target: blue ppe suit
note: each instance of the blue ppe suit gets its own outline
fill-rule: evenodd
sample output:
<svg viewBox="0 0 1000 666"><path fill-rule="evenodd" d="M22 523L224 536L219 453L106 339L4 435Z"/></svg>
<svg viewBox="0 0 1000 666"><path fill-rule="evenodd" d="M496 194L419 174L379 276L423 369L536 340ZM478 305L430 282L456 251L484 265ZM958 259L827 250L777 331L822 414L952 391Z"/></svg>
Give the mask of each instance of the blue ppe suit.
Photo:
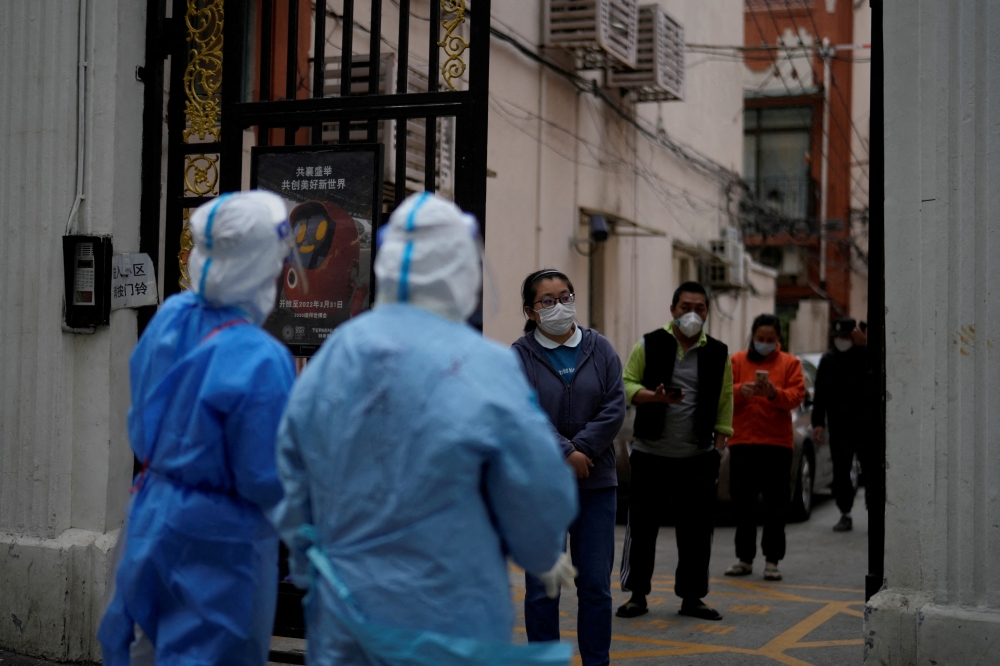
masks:
<svg viewBox="0 0 1000 666"><path fill-rule="evenodd" d="M156 666L253 666L266 664L276 602L278 540L264 513L283 497L275 466L275 435L296 372L289 352L262 329L248 322L240 308L213 307L192 293L170 297L149 324L130 359L132 406L127 419L133 452L147 467L137 480L128 517L120 538L125 540L115 579L115 591L99 630L105 666L127 665L136 623L156 647Z"/></svg>
<svg viewBox="0 0 1000 666"><path fill-rule="evenodd" d="M544 415L539 409L515 356L468 327L409 304L383 305L340 326L309 364L295 387L278 435L278 465L286 496L271 515L290 550L291 575L298 586L311 589L304 602L310 665L393 663L372 658L347 620L355 612L390 635L395 629L433 632L467 642L488 641L497 649L492 659L474 663L518 663L501 656L510 645L514 617L505 555L535 574L550 570L563 550L567 528L577 511L576 485ZM336 584L309 564L317 555L337 578ZM470 663L440 655L436 664Z"/></svg>

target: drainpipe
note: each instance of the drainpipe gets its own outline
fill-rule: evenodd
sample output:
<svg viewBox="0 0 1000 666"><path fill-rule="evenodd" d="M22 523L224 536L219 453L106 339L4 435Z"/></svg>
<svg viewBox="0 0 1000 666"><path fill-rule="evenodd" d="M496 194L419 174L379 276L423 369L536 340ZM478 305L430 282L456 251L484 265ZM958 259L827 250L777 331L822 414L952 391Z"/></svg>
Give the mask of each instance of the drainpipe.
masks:
<svg viewBox="0 0 1000 666"><path fill-rule="evenodd" d="M823 59L824 67L824 78L823 89L824 99L823 108L822 131L821 195L819 216L820 236L820 273L819 277L821 290L826 291L827 275L827 226L829 158L830 102L831 72L829 39L824 37L820 54Z"/></svg>

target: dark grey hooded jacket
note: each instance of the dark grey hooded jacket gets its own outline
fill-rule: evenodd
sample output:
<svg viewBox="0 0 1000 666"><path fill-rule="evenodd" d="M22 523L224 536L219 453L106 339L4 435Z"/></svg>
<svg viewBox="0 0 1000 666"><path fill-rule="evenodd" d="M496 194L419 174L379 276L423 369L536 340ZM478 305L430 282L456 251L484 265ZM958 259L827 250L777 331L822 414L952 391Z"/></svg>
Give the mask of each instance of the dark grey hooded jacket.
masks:
<svg viewBox="0 0 1000 666"><path fill-rule="evenodd" d="M519 356L529 382L536 390L540 405L556 429L560 445L567 456L575 450L583 452L595 463L588 478L579 480L580 490L597 489L617 486L616 457L613 443L627 414L621 361L611 343L597 332L581 327L582 341L574 375L569 386L556 371L532 332L527 333L514 343L513 348Z"/></svg>

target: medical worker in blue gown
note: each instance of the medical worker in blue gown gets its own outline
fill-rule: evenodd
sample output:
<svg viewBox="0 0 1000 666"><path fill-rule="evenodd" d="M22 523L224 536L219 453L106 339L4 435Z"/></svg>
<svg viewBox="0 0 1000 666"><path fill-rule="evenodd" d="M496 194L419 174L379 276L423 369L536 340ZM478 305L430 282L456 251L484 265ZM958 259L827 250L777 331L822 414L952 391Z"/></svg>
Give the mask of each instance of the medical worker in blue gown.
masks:
<svg viewBox="0 0 1000 666"><path fill-rule="evenodd" d="M379 664L568 664L570 649L566 644L512 645L513 614L507 559L544 578L553 597L561 584L572 584L573 570L563 553L566 531L577 510L576 484L546 417L537 406L515 355L487 339L464 322L475 311L482 278L477 223L448 200L424 192L404 200L382 231L375 265L378 293L375 309L340 326L312 359L294 389L278 435L278 465L286 495L272 515L289 549L293 582L310 591L304 602L310 665Z"/></svg>
<svg viewBox="0 0 1000 666"><path fill-rule="evenodd" d="M264 666L267 658L276 600L278 540L265 512L283 497L275 466L275 436L295 374L290 352L259 327L274 305L277 279L289 250L287 214L281 199L269 193L252 192L221 197L195 210L190 223L195 245L188 261L193 290L167 299L147 328L130 359L132 407L127 418L131 445L143 468L136 480L129 516L122 533L122 554L115 578L115 591L98 632L105 666L152 664L159 666Z"/></svg>

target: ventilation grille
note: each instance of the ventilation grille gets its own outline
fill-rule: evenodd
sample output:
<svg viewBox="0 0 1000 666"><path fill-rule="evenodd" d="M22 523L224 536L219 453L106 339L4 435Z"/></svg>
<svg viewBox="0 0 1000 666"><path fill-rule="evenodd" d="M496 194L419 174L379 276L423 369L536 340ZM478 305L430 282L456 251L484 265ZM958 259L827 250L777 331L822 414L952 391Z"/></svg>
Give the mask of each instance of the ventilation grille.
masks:
<svg viewBox="0 0 1000 666"><path fill-rule="evenodd" d="M635 68L612 66L607 71L607 83L609 87L631 89L637 102L683 100L683 85L685 64L684 31L680 24L675 21L656 3L639 7L639 25L637 51L637 62Z"/></svg>
<svg viewBox="0 0 1000 666"><path fill-rule="evenodd" d="M578 55L578 69L597 69L613 65L636 66L638 27L638 0L547 0L545 7L545 30L546 46L572 50Z"/></svg>

